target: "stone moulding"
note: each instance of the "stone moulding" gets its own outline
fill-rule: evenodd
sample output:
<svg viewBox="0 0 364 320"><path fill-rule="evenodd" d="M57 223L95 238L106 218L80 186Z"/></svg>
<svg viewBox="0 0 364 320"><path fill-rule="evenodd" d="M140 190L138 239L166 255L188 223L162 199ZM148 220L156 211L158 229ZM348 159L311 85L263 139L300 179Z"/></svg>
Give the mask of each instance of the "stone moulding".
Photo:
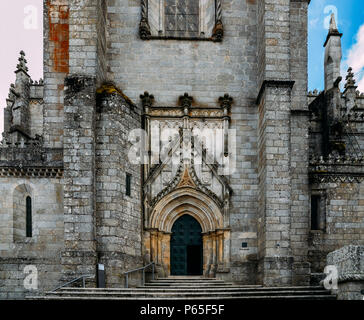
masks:
<svg viewBox="0 0 364 320"><path fill-rule="evenodd" d="M364 180L364 158L341 156L332 156L331 153L327 159L321 156L314 156L310 158L309 167L309 176L312 183L324 183L331 182L336 183L338 182L359 183Z"/></svg>
<svg viewBox="0 0 364 320"><path fill-rule="evenodd" d="M359 281L364 281L364 273L359 274L355 273L351 273L353 274L344 274L339 276L338 281L338 282L342 283L342 282Z"/></svg>
<svg viewBox="0 0 364 320"><path fill-rule="evenodd" d="M45 178L62 178L63 176L63 168L49 168L27 167L0 167L0 176L3 177L22 177Z"/></svg>
<svg viewBox="0 0 364 320"><path fill-rule="evenodd" d="M140 95L141 102L144 110L144 115L150 116L154 118L181 118L184 116L188 116L192 118L209 118L213 119L230 118L231 112L231 107L234 101L232 97L227 93L223 96L219 97L217 101L220 105L220 107L214 107L198 106L197 103L194 103L194 98L187 93L186 93L178 98L179 106L154 106L155 99L154 95L144 91L144 94Z"/></svg>
<svg viewBox="0 0 364 320"><path fill-rule="evenodd" d="M207 41L220 42L222 41L224 32L223 33L222 12L222 5L221 0L209 0L211 1L215 1L215 23L212 32L211 37L205 38L206 37L170 36L156 35L152 35L150 25L148 19L148 10L149 0L141 0L141 19L139 25L139 33L140 39L145 40L177 40L200 41Z"/></svg>

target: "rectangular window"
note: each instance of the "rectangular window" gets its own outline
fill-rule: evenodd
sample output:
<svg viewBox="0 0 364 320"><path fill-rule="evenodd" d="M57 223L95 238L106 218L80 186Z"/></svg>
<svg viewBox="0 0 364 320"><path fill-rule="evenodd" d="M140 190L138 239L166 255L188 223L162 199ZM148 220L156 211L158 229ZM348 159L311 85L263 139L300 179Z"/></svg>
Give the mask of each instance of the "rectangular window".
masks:
<svg viewBox="0 0 364 320"><path fill-rule="evenodd" d="M165 0L165 36L186 36L195 37L199 36L199 1L193 0Z"/></svg>
<svg viewBox="0 0 364 320"><path fill-rule="evenodd" d="M31 197L28 196L26 199L26 237L32 237L32 212Z"/></svg>
<svg viewBox="0 0 364 320"><path fill-rule="evenodd" d="M127 196L131 196L131 178L132 178L131 174L127 173L126 174L126 194Z"/></svg>
<svg viewBox="0 0 364 320"><path fill-rule="evenodd" d="M324 206L322 197L319 195L311 195L311 230L323 230L324 228L324 223L325 219L324 216L325 214L323 206Z"/></svg>

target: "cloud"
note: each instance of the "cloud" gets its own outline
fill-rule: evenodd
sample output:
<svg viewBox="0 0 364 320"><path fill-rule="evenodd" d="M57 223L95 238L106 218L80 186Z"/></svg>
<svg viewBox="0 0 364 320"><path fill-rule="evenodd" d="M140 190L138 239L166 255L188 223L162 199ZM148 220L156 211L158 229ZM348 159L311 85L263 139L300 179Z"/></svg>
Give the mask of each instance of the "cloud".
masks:
<svg viewBox="0 0 364 320"><path fill-rule="evenodd" d="M358 90L364 92L364 24L360 27L356 37L356 41L349 50L347 56L346 65L352 67L353 71L356 75L357 82L358 86Z"/></svg>
<svg viewBox="0 0 364 320"><path fill-rule="evenodd" d="M309 22L309 27L311 28L315 28L317 27L319 22L320 22L320 19L318 18L314 18L316 19L311 19Z"/></svg>

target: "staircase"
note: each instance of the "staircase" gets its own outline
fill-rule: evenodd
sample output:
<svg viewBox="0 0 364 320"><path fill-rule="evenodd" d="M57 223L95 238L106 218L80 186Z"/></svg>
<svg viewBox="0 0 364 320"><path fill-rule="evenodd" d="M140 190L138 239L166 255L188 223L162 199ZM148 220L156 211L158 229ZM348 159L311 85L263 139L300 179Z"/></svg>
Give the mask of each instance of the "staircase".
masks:
<svg viewBox="0 0 364 320"><path fill-rule="evenodd" d="M29 297L27 299L66 300L85 300L89 299L106 300L238 300L336 300L336 297L322 287L317 286L295 287L264 287L257 285L239 285L211 278L193 277L172 277L168 278L161 278L157 280L151 280L144 285L136 288L82 288L64 287L55 292L48 292L45 296Z"/></svg>

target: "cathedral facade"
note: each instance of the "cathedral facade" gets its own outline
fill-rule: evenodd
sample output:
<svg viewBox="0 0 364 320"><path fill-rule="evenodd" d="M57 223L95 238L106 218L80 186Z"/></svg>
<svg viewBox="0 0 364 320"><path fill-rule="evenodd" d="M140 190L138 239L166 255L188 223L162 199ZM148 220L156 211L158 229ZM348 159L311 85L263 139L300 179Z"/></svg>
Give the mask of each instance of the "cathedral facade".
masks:
<svg viewBox="0 0 364 320"><path fill-rule="evenodd" d="M342 37L332 16L325 45L325 91L307 91L307 0L44 0L44 79L33 81L30 76L24 51L20 55L4 112L4 132L0 147L0 281L0 298L22 297L28 292L23 284L25 267L36 266L39 291L49 290L82 275L96 275L98 265L104 264L106 287L124 287L124 272L154 262L159 278L174 275L200 275L246 284L261 284L265 286L308 286L323 275L328 253L348 245L364 245L364 95L358 92L351 68L344 80L340 75Z"/></svg>

